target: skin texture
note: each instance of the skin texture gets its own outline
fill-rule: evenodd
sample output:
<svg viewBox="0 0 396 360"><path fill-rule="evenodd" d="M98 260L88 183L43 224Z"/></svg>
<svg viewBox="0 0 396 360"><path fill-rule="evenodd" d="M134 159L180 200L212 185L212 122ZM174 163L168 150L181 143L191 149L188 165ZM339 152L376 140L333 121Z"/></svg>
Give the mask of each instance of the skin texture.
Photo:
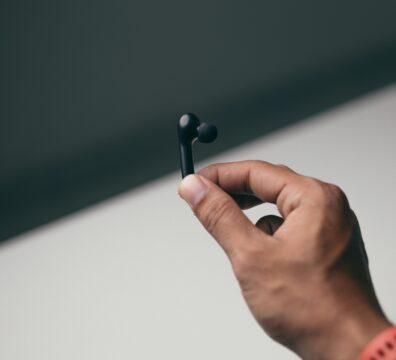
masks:
<svg viewBox="0 0 396 360"><path fill-rule="evenodd" d="M322 182L316 179L299 175L287 167L260 161L245 161L212 165L200 171L198 175L190 175L183 180L179 188L179 195L188 202L198 219L224 250L229 258L244 298L252 314L267 334L305 359L356 360L367 343L381 331L391 325L382 312L371 281L366 254L357 219L350 208L345 194L337 186ZM242 211L263 202L275 203L282 217L272 216L263 217L254 225Z"/></svg>

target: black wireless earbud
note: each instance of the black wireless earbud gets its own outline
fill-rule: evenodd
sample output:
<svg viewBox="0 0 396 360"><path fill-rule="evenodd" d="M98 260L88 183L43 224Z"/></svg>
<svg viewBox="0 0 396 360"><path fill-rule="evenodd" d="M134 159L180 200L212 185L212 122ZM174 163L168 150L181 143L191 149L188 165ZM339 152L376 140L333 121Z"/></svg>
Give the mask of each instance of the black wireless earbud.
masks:
<svg viewBox="0 0 396 360"><path fill-rule="evenodd" d="M200 142L207 143L211 143L217 138L217 130L214 125L207 123L201 123L196 115L189 113L183 115L178 122L178 135L180 151L180 159L182 178L190 174L194 174L194 166L192 152L192 144L197 138Z"/></svg>

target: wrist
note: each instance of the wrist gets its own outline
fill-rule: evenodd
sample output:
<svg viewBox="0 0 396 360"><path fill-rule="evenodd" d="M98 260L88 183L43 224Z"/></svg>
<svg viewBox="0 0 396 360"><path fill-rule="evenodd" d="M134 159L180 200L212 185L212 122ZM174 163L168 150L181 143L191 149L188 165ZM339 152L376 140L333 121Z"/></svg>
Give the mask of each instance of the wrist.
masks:
<svg viewBox="0 0 396 360"><path fill-rule="evenodd" d="M301 344L297 353L305 360L357 360L362 352L370 341L383 331L393 325L381 314L366 312L357 317L345 317L341 320L335 321L330 324L321 331L316 332L306 344Z"/></svg>
<svg viewBox="0 0 396 360"><path fill-rule="evenodd" d="M343 341L340 340L343 346L343 352L340 351L340 348L337 349L337 345L332 349L335 357L329 357L333 359L352 360L357 360L362 352L370 341L383 331L393 325L381 314L370 315L365 313L360 319L351 320L349 324L346 324Z"/></svg>
<svg viewBox="0 0 396 360"><path fill-rule="evenodd" d="M396 326L391 326L384 330L378 334L366 345L364 349L360 354L358 360L371 360L375 359L392 360L396 359Z"/></svg>

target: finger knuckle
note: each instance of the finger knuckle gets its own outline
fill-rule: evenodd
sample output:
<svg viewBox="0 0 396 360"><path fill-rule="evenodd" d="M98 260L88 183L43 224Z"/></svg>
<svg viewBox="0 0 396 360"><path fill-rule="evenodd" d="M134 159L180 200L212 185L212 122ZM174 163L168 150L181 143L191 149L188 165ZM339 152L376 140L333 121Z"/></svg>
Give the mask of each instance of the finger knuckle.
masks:
<svg viewBox="0 0 396 360"><path fill-rule="evenodd" d="M343 190L339 186L332 184L323 182L317 179L309 177L305 177L302 181L302 187L301 196L308 199L315 205L320 207L324 209L337 207L341 208L346 211L349 207L348 201L346 196Z"/></svg>
<svg viewBox="0 0 396 360"><path fill-rule="evenodd" d="M252 160L245 160L241 162L243 164L249 168L251 169L255 169L259 168L265 164L265 162L261 160L254 159Z"/></svg>
<svg viewBox="0 0 396 360"><path fill-rule="evenodd" d="M342 189L338 186L333 184L325 184L325 189L326 201L323 203L325 204L327 208L331 208L336 210L340 213L344 215L348 215L350 211L349 204L349 203L345 194Z"/></svg>
<svg viewBox="0 0 396 360"><path fill-rule="evenodd" d="M283 170L290 172L294 172L291 168L286 165L282 164L277 164L277 166Z"/></svg>
<svg viewBox="0 0 396 360"><path fill-rule="evenodd" d="M347 198L344 192L338 185L332 184L328 184L328 187L330 192L336 201L337 200L339 203L343 204L347 204L348 202Z"/></svg>
<svg viewBox="0 0 396 360"><path fill-rule="evenodd" d="M203 170L210 171L208 172L215 171L216 171L219 165L222 165L220 164L211 164L202 169Z"/></svg>
<svg viewBox="0 0 396 360"><path fill-rule="evenodd" d="M217 176L218 167L222 164L211 164L201 169L198 173L214 180Z"/></svg>
<svg viewBox="0 0 396 360"><path fill-rule="evenodd" d="M309 199L315 203L316 204L323 204L325 203L327 198L328 198L328 193L324 184L324 183L317 179L309 177L305 177L303 180L303 186L304 190L303 192L303 196Z"/></svg>
<svg viewBox="0 0 396 360"><path fill-rule="evenodd" d="M315 178L311 177L304 177L302 181L303 181L303 185L304 185L306 189L308 189L312 191L318 191L322 190L322 182L319 180Z"/></svg>
<svg viewBox="0 0 396 360"><path fill-rule="evenodd" d="M356 221L356 217L350 207L349 202L346 195L342 189L338 186L333 184L328 184L329 190L330 191L332 195L332 199L334 203L334 206L338 208L341 215L344 220L349 226L350 227L354 225Z"/></svg>

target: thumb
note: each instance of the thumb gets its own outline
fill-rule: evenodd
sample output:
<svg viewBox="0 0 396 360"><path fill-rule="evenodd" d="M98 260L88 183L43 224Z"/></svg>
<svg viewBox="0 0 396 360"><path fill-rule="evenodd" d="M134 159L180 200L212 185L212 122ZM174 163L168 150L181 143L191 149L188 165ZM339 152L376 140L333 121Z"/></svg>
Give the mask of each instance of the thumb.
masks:
<svg viewBox="0 0 396 360"><path fill-rule="evenodd" d="M179 189L179 194L190 206L197 217L206 229L218 242L223 248L229 256L238 251L249 246L257 238L259 231L250 221L240 209L236 202L225 192L219 187L209 180L198 175L190 175L182 180Z"/></svg>

